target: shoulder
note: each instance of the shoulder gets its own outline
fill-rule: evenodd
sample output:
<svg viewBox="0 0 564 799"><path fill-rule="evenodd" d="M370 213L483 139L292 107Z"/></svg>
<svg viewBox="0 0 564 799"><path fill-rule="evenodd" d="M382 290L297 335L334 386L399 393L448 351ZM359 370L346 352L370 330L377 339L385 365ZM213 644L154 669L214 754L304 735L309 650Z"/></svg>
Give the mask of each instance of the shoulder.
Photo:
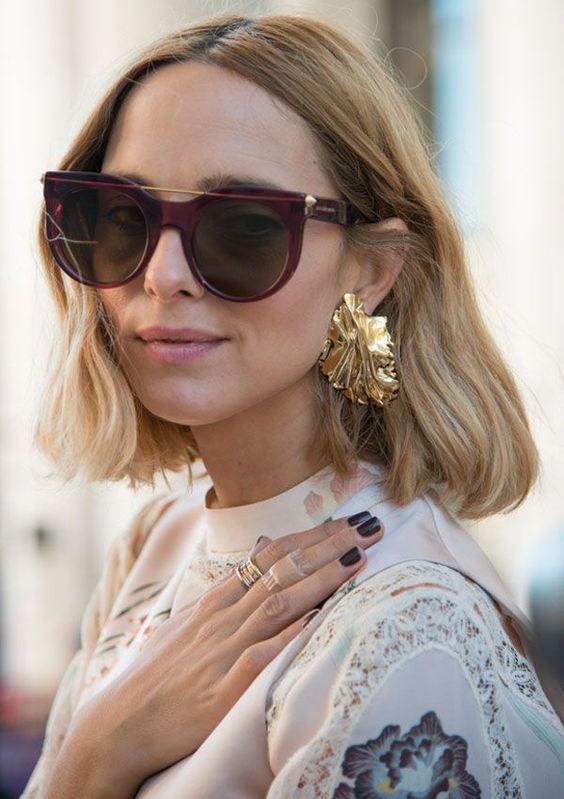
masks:
<svg viewBox="0 0 564 799"><path fill-rule="evenodd" d="M266 718L273 758L279 758L307 739L315 749L312 785L327 766L326 752L338 753L346 767L346 748L359 743L372 751L397 739L397 746L414 734L422 734L433 721L441 747L449 736L472 743L473 757L494 768L503 761L506 774L513 774L512 739L521 722L514 723L514 710L557 734L560 728L533 669L512 645L496 615L492 599L480 586L443 564L415 561L391 566L344 593L327 611L317 615L304 632L309 639L272 686L268 697ZM293 715L304 705L319 725L315 732L298 730ZM489 776L474 769L481 785L489 782ZM356 757L360 750L353 748L348 755Z"/></svg>
<svg viewBox="0 0 564 799"><path fill-rule="evenodd" d="M443 568L444 581L440 584L449 587L454 579L461 589L461 596L467 596L467 587L477 586L490 600L490 606L513 636L515 645L523 651L517 632L511 629L515 621L527 639L529 621L490 559L468 529L451 512L426 494L416 498L406 505L400 506L388 498L379 499L368 509L382 518L384 525L384 536L377 546L367 549L367 563L363 570L362 581L374 578L378 586L381 578L377 576L387 574L391 568L403 563L423 562L428 570L433 563L437 569ZM403 573L400 566L400 572L389 572L394 575Z"/></svg>
<svg viewBox="0 0 564 799"><path fill-rule="evenodd" d="M152 497L137 510L126 529L113 540L107 552L102 572L85 608L82 618L80 631L81 645L66 668L58 687L49 712L41 754L22 796L31 799L42 796L54 763L66 734L69 724L78 704L89 662L98 640L101 628L110 614L113 603L122 585L141 552L149 534L157 522L178 496L168 493Z"/></svg>
<svg viewBox="0 0 564 799"><path fill-rule="evenodd" d="M325 639L325 644L331 646L332 641L340 641L336 648L340 653L363 646L373 646L386 654L385 663L388 668L393 661L423 649L437 646L462 654L467 654L467 635L472 627L482 638L489 637L492 645L503 632L491 597L478 585L456 570L444 565L422 560L414 560L393 565L357 583L354 578L331 598L322 617L314 620L317 634ZM400 628L403 635L397 636Z"/></svg>
<svg viewBox="0 0 564 799"><path fill-rule="evenodd" d="M387 568L357 585L352 581L332 598L332 604L308 625L308 639L275 687L275 705L279 705L285 693L299 681L316 680L316 670L330 668L345 694L353 693L364 701L394 675L402 674L408 682L417 679L417 661L432 661L435 667L447 674L456 667L468 689L478 703L486 702L488 693L501 687L523 696L547 716L553 717L553 712L527 659L516 649L502 624L493 600L483 588L450 567L425 561L412 561Z"/></svg>
<svg viewBox="0 0 564 799"><path fill-rule="evenodd" d="M88 652L95 646L101 629L109 615L114 602L127 577L140 555L149 535L157 523L180 495L167 492L151 498L138 509L125 529L112 541L106 554L102 572L86 606L81 625L81 644L83 649Z"/></svg>
<svg viewBox="0 0 564 799"><path fill-rule="evenodd" d="M404 607L436 600L442 605L455 606L465 609L472 614L477 612L478 602L492 609L491 599L481 586L455 569L441 563L416 558L391 565L363 579L361 574L347 583L331 599L332 609L330 615L346 617L353 623L346 628L355 630L362 619L363 625L369 617L374 619L394 613L401 613Z"/></svg>
<svg viewBox="0 0 564 799"><path fill-rule="evenodd" d="M516 656L520 655L505 630L496 602L482 586L455 569L442 564L423 560L413 560L393 565L356 584L354 579L333 597L324 622L320 620L319 631L330 638L334 635L342 640L338 651L343 651L343 640L347 641L349 650L361 647L377 650L383 669L391 669L393 664L424 650L438 649L459 660L466 670L476 661L478 650L482 659L488 651L493 654L508 650L514 651ZM507 666L507 656L499 659Z"/></svg>

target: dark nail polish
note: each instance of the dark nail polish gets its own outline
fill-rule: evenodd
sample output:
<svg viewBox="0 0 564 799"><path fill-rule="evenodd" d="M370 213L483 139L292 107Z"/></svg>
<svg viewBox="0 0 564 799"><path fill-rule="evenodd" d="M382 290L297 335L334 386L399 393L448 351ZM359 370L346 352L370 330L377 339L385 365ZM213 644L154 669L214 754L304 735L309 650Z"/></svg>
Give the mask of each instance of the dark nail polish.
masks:
<svg viewBox="0 0 564 799"><path fill-rule="evenodd" d="M357 546L353 548L343 555L340 559L340 563L344 566L349 566L359 562L361 558L361 553Z"/></svg>
<svg viewBox="0 0 564 799"><path fill-rule="evenodd" d="M367 511L363 511L352 516L347 519L349 525L354 526L358 525L358 524L371 518L371 514Z"/></svg>
<svg viewBox="0 0 564 799"><path fill-rule="evenodd" d="M304 620L302 624L302 628L305 628L309 623L320 611L320 609L316 608L309 613L308 613Z"/></svg>
<svg viewBox="0 0 564 799"><path fill-rule="evenodd" d="M381 522L377 517L373 517L358 527L357 531L361 536L366 537L373 535L381 529Z"/></svg>

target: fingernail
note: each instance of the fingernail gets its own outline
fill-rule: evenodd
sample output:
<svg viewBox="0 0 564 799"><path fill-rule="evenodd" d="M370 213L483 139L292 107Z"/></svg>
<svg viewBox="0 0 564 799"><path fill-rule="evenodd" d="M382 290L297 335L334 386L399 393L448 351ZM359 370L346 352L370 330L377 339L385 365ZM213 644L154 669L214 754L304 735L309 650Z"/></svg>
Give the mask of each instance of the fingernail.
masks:
<svg viewBox="0 0 564 799"><path fill-rule="evenodd" d="M363 511L352 516L347 519L349 525L354 526L359 524L364 521L368 520L372 515L367 511Z"/></svg>
<svg viewBox="0 0 564 799"><path fill-rule="evenodd" d="M367 537L374 534L380 530L382 525L380 521L377 517L373 517L361 525L357 528L357 532L363 537Z"/></svg>
<svg viewBox="0 0 564 799"><path fill-rule="evenodd" d="M344 566L349 566L359 562L361 558L361 554L358 547L354 547L346 553L340 559L340 563Z"/></svg>
<svg viewBox="0 0 564 799"><path fill-rule="evenodd" d="M309 623L320 611L320 610L316 608L316 609L307 614L302 625L302 628L305 628Z"/></svg>
<svg viewBox="0 0 564 799"><path fill-rule="evenodd" d="M261 535L256 541L254 546L257 546L262 540L266 538L264 535Z"/></svg>

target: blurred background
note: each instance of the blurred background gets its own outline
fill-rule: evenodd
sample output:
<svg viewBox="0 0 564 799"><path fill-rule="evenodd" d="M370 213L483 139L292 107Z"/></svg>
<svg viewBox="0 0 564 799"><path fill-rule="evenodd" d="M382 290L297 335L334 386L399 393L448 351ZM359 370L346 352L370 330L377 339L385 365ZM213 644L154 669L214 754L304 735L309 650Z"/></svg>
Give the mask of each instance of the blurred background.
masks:
<svg viewBox="0 0 564 799"><path fill-rule="evenodd" d="M342 0L292 0L243 2L179 0L1 0L0 5L0 734L0 798L19 796L39 753L46 716L59 680L78 645L80 619L103 564L110 542L124 530L136 509L150 497L151 491L132 492L122 485L60 484L32 447L31 438L49 341L54 333L53 312L40 274L35 238L41 195L40 174L58 167L58 161L99 96L139 48L165 32L225 9L248 13L293 12L324 19L344 29L387 58L410 93L434 143L435 161L464 234L483 313L517 378L542 457L543 471L538 487L518 511L465 526L481 544L527 613L532 567L564 525L564 281L562 259L564 248L564 107L561 90L564 73L564 4L559 0ZM172 487L183 489L186 475L172 475Z"/></svg>

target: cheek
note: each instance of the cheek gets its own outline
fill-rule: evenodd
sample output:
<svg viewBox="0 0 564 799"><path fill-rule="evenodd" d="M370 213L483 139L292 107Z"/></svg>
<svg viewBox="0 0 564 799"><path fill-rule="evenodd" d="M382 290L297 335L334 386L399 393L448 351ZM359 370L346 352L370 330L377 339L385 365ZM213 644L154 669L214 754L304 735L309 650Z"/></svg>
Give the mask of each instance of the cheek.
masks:
<svg viewBox="0 0 564 799"><path fill-rule="evenodd" d="M110 321L113 327L119 332L123 326L128 301L127 294L124 287L112 289L97 290L98 297L107 317Z"/></svg>
<svg viewBox="0 0 564 799"><path fill-rule="evenodd" d="M286 325L293 338L304 345L316 343L321 347L333 312L340 300L339 269L340 246L339 231L333 226L325 226L325 229L320 229L322 222L312 234L305 237L300 261L294 275L278 296L281 307L286 309Z"/></svg>
<svg viewBox="0 0 564 799"><path fill-rule="evenodd" d="M321 352L333 312L341 298L336 278L337 272L335 247L314 247L314 241L309 248L305 246L297 270L288 283L276 294L256 304L255 308L249 308L247 344L251 343L255 359L273 361L281 366L283 361L291 368L305 371L313 365Z"/></svg>
<svg viewBox="0 0 564 799"><path fill-rule="evenodd" d="M139 383L135 376L139 371L140 366L131 347L130 336L124 332L131 325L130 316L131 298L126 286L120 288L103 290L98 293L107 324L111 331L111 339L116 343L114 356L126 375L131 381Z"/></svg>

